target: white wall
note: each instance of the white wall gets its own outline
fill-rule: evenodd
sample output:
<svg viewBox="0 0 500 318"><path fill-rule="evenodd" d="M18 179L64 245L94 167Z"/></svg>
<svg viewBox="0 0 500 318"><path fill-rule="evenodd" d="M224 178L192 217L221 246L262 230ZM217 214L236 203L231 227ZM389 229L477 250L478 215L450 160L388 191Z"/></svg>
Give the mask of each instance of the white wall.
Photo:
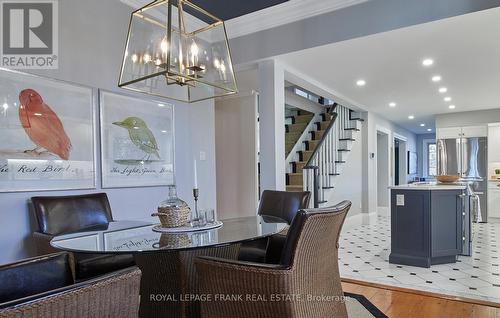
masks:
<svg viewBox="0 0 500 318"><path fill-rule="evenodd" d="M375 155L377 163L377 171L376 169L377 177L377 207L389 207L389 198L387 189L389 185L391 173L390 172L390 154L391 156L390 149L391 149L388 134L377 132L377 151Z"/></svg>
<svg viewBox="0 0 500 318"><path fill-rule="evenodd" d="M332 206L333 205L344 200L351 200L352 205L348 215L351 216L358 214L362 212L362 197L363 199L362 191L363 187L362 186L363 179L362 175L363 155L363 136L360 131L355 137L357 141L353 142L351 150L340 176L335 176L335 189L330 190L328 200ZM366 129L366 123L363 123L363 129Z"/></svg>
<svg viewBox="0 0 500 318"><path fill-rule="evenodd" d="M220 219L255 215L257 210L258 196L258 155L257 151L258 141L257 116L258 96L255 92L244 96L232 96L221 100L217 100L215 104L215 125L217 180L217 214Z"/></svg>
<svg viewBox="0 0 500 318"><path fill-rule="evenodd" d="M59 69L51 71L40 70L32 73L114 91L120 91L117 86L119 72L130 14L132 9L118 1L86 0L65 0L59 2L59 28L60 34ZM200 193L200 206L215 207L216 200L215 148L214 125L214 111L213 100L190 105L175 102L175 153L176 175L179 196L192 204L192 175L193 157L201 151L206 152L206 161L199 161L198 170ZM0 193L0 263L7 263L33 254L34 250L30 240L30 234L33 228L32 219L28 212L27 203L30 197L40 195L66 195L86 193L95 191L50 191L52 192ZM112 189L106 190L94 190L108 192L115 219L143 218L148 216L160 201L167 197L166 187Z"/></svg>
<svg viewBox="0 0 500 318"><path fill-rule="evenodd" d="M259 89L259 136L260 162L261 174L260 178L261 190L285 190L285 111L285 78L284 67L279 61L273 60L267 60L259 63L258 69Z"/></svg>
<svg viewBox="0 0 500 318"><path fill-rule="evenodd" d="M366 127L364 131L363 148L363 210L364 213L377 212L377 199L378 195L377 178L377 162L376 158L371 158L370 154L372 153L377 154L377 130L383 129L389 133L389 140L393 140L394 133L407 139L407 151L417 151L417 138L415 134L401 127L374 113L370 112L366 114ZM417 175L407 175L407 181L410 180Z"/></svg>

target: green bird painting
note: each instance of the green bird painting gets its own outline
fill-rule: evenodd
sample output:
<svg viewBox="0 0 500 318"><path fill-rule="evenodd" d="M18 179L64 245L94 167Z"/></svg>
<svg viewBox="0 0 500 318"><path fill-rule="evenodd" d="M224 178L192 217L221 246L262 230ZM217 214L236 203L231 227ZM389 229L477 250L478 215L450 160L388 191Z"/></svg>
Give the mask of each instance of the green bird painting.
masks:
<svg viewBox="0 0 500 318"><path fill-rule="evenodd" d="M121 127L127 130L129 135L130 139L134 145L145 153L145 156L142 160L150 161L151 156L154 156L160 160L159 149L158 145L154 136L152 132L148 127L144 120L140 118L136 117L129 117L120 122L113 122L113 126L114 125Z"/></svg>

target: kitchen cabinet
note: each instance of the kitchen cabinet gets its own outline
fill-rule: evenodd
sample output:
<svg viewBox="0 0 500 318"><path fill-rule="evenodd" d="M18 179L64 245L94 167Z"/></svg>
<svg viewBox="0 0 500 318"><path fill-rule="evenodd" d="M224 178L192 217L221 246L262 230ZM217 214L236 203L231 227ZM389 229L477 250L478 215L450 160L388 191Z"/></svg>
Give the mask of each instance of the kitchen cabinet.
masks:
<svg viewBox="0 0 500 318"><path fill-rule="evenodd" d="M441 139L460 138L461 136L462 131L461 127L448 127L446 128L438 128L437 131L437 139Z"/></svg>
<svg viewBox="0 0 500 318"><path fill-rule="evenodd" d="M464 209L461 197L465 186L451 186L447 188L443 186L396 186L391 189L391 252L389 258L389 263L421 267L429 267L436 264L455 263L457 257L462 251L462 213Z"/></svg>
<svg viewBox="0 0 500 318"><path fill-rule="evenodd" d="M488 212L490 217L499 218L500 218L500 182L489 182L488 193Z"/></svg>
<svg viewBox="0 0 500 318"><path fill-rule="evenodd" d="M477 137L484 137L488 136L488 126L465 126L461 127L455 127L437 128L437 139L442 139L459 138L466 137L464 138Z"/></svg>
<svg viewBox="0 0 500 318"><path fill-rule="evenodd" d="M488 135L488 127L486 126L465 126L467 127L462 127L462 137L470 138L471 137L487 137Z"/></svg>
<svg viewBox="0 0 500 318"><path fill-rule="evenodd" d="M489 161L490 163L495 162L500 162L500 148L498 145L500 141L500 126L491 126L487 129L489 130L488 149L488 155ZM494 168L496 167L491 167Z"/></svg>

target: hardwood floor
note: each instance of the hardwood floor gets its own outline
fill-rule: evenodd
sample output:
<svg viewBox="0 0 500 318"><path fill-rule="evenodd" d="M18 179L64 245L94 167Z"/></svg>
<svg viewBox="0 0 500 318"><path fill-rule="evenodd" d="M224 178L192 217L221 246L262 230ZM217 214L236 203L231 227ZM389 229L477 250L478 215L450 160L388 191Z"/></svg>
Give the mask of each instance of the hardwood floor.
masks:
<svg viewBox="0 0 500 318"><path fill-rule="evenodd" d="M425 318L500 318L500 308L492 307L484 305L470 303L417 294L411 292L391 290L380 287L367 286L353 283L343 282L342 284L345 292L349 292L363 295L389 317L394 318L410 318L414 317Z"/></svg>

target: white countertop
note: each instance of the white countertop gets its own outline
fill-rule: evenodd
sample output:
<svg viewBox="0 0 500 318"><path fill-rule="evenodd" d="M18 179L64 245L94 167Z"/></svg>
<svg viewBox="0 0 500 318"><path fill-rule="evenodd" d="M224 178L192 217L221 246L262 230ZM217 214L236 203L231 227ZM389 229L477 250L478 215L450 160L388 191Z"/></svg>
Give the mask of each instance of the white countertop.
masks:
<svg viewBox="0 0 500 318"><path fill-rule="evenodd" d="M417 183L409 184L394 186L389 187L389 189L408 190L461 190L466 189L466 185L454 184L443 184L431 183L425 182L427 183Z"/></svg>

